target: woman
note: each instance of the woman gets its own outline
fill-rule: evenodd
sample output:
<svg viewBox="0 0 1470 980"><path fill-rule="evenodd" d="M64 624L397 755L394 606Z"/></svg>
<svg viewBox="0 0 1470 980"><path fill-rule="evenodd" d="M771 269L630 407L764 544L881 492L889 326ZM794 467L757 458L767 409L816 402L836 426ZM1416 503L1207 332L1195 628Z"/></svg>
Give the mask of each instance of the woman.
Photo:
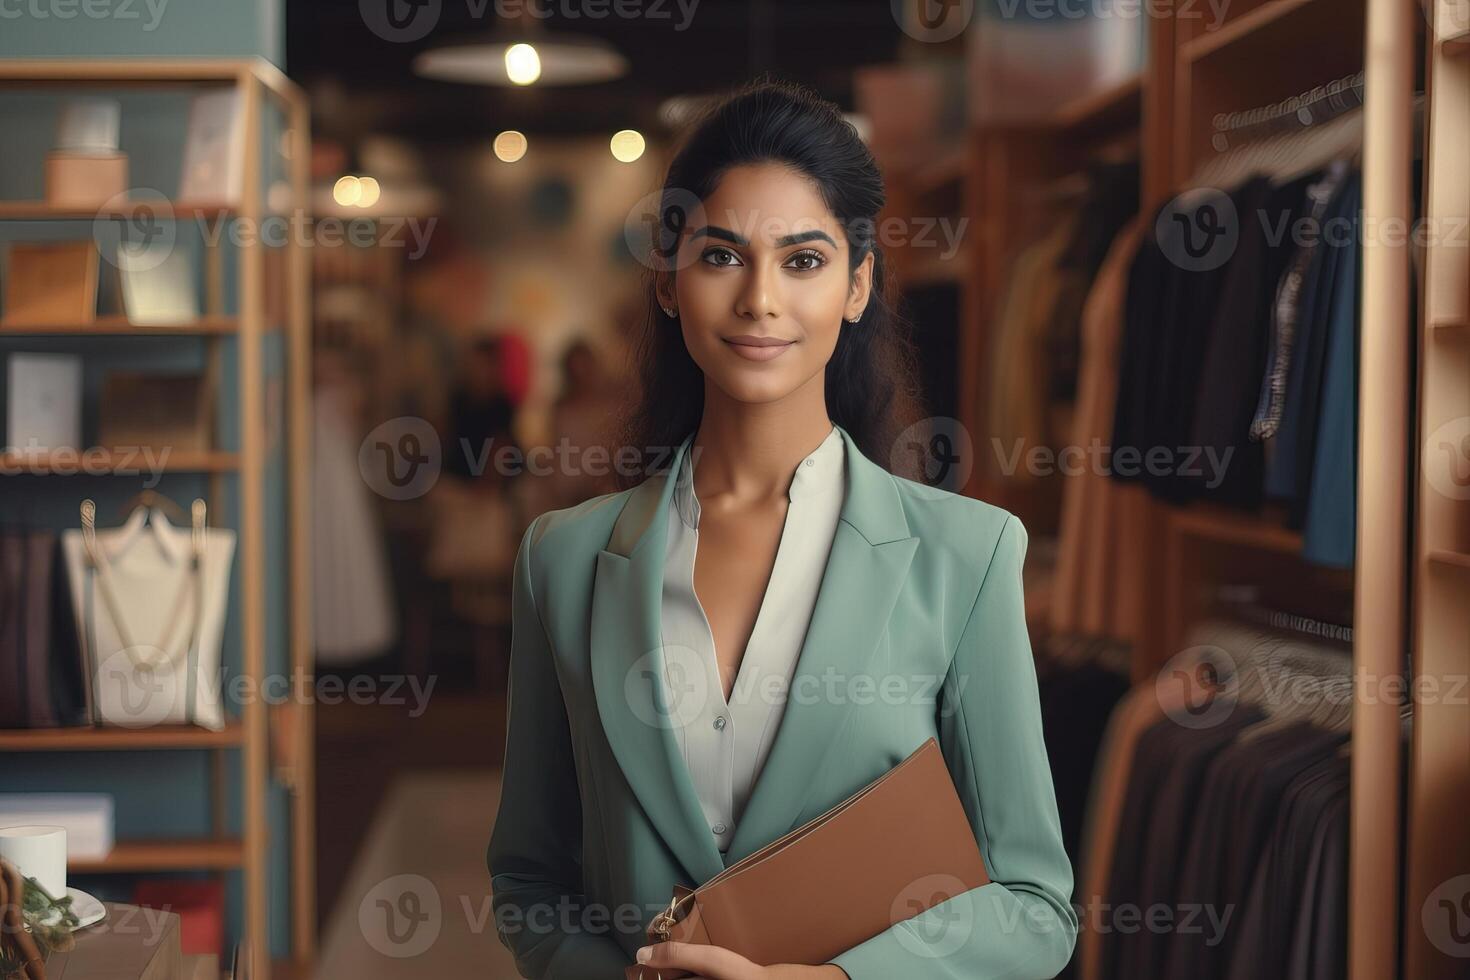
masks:
<svg viewBox="0 0 1470 980"><path fill-rule="evenodd" d="M633 444L651 455L672 446L666 470L624 490L541 516L526 532L515 568L513 649L503 794L488 853L499 933L525 977L616 978L636 958L649 978L674 967L713 980L1053 977L1071 956L1077 925L1043 738L1020 579L1027 532L1004 510L897 476L872 461L905 457L901 424L913 414L911 358L884 292L883 262L871 234L885 195L874 159L835 107L794 86L763 82L734 95L702 119L671 166L663 197L669 235L650 291L649 334L642 351L643 401L633 419ZM934 906L820 965L758 965L720 948L666 942L641 952L649 919L666 906L675 882L694 887L879 777L931 736L937 737L993 882ZM842 915L839 895L820 915Z"/></svg>

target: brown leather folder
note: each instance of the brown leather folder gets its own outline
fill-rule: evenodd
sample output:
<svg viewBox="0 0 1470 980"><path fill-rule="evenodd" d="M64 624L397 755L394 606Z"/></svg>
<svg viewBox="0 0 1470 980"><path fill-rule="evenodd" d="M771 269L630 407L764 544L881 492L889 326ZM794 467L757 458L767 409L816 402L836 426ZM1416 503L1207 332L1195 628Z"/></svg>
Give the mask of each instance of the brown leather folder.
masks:
<svg viewBox="0 0 1470 980"><path fill-rule="evenodd" d="M903 762L831 809L729 867L695 890L676 884L670 907L656 916L647 929L650 944L669 940L726 947L763 966L781 963L820 965L838 954L943 901L990 882L979 848L936 740L932 736ZM633 964L625 970L625 980L674 980L691 974Z"/></svg>

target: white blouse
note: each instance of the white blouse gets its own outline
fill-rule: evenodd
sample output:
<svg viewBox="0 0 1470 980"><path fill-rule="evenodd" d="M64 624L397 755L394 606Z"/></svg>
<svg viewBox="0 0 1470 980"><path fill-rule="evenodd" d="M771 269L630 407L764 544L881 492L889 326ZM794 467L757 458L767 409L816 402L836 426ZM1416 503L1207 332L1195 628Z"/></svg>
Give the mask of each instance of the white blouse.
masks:
<svg viewBox="0 0 1470 980"><path fill-rule="evenodd" d="M739 668L730 701L726 703L710 626L693 587L700 507L693 489L691 451L684 455L670 507L662 598L662 635L665 688L676 704L674 731L710 830L722 853L727 850L758 775L774 740L826 567L845 494L845 456L842 436L835 426L821 444L796 467L788 494L790 502L771 576Z"/></svg>

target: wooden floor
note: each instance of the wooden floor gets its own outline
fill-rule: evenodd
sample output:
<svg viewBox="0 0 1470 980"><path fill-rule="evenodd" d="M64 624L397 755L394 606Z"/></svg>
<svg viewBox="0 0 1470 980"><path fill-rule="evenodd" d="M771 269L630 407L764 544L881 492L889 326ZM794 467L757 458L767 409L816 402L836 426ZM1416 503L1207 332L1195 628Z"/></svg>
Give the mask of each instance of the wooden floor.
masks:
<svg viewBox="0 0 1470 980"><path fill-rule="evenodd" d="M503 692L477 696L440 694L436 691L430 696L428 709L417 719L409 717L414 698L405 690L406 706L341 704L317 706L317 857L319 930L324 930L337 904L371 824L396 780L402 775L435 770L478 771L487 776L497 770L503 758L506 715ZM484 831L476 870L484 871L483 845L488 842L490 814L483 815Z"/></svg>
<svg viewBox="0 0 1470 980"><path fill-rule="evenodd" d="M417 980L430 977L514 980L518 975L511 955L495 934L485 853L499 798L499 776L485 769L414 771L397 776L376 813L323 933L315 980Z"/></svg>

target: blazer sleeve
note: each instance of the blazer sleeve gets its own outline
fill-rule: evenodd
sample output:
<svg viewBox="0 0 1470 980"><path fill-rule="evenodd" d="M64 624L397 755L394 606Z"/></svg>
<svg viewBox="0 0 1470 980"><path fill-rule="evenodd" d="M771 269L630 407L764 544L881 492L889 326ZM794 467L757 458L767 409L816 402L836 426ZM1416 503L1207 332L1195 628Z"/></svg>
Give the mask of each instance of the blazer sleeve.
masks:
<svg viewBox="0 0 1470 980"><path fill-rule="evenodd" d="M830 959L855 980L880 980L898 976L948 980L1044 980L1058 974L1072 957L1079 921L1070 901L1073 883L1070 861L1064 847L1042 730L1036 673L1025 620L1021 570L1028 539L1021 521L1009 514L941 689L938 707L939 743L983 856L991 882L947 900Z"/></svg>
<svg viewBox="0 0 1470 980"><path fill-rule="evenodd" d="M530 978L567 978L618 977L631 960L605 930L597 931L598 918L582 919L589 903L582 891L581 841L582 811L566 710L545 628L533 593L530 552L539 518L527 530L518 549L513 575L512 640L506 744L500 802L487 851L497 934L513 955L520 975Z"/></svg>

